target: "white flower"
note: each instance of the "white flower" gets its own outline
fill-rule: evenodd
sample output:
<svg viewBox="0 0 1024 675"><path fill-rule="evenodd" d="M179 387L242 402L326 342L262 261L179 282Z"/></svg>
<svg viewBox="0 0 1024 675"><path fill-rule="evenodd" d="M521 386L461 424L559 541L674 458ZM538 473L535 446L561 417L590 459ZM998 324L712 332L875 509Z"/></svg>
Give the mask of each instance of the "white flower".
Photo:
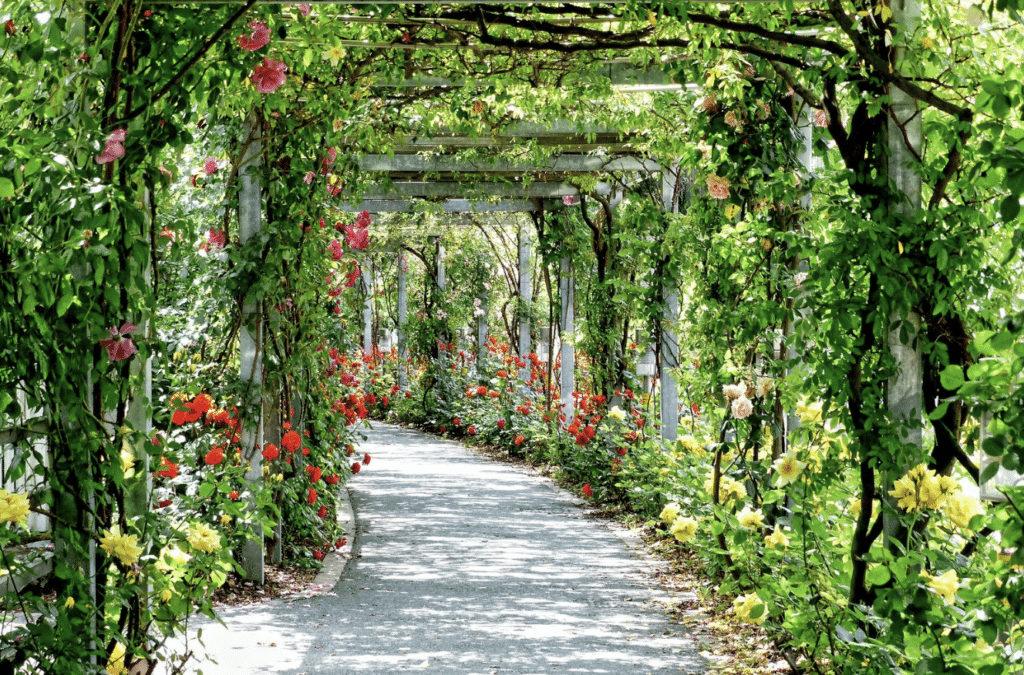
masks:
<svg viewBox="0 0 1024 675"><path fill-rule="evenodd" d="M617 406L613 406L608 412L607 417L620 422L626 420L626 413L622 409Z"/></svg>
<svg viewBox="0 0 1024 675"><path fill-rule="evenodd" d="M808 276L808 272L800 272L794 275L793 280L797 288L803 288L802 284L806 280Z"/></svg>
<svg viewBox="0 0 1024 675"><path fill-rule="evenodd" d="M478 308L474 310L474 317L481 317L485 315L487 313L482 309Z"/></svg>
<svg viewBox="0 0 1024 675"><path fill-rule="evenodd" d="M474 307L480 307L482 303L480 298L474 298L473 303Z"/></svg>
<svg viewBox="0 0 1024 675"><path fill-rule="evenodd" d="M760 398L765 398L771 390L774 381L770 378L762 377L758 377L756 383L756 395Z"/></svg>
<svg viewBox="0 0 1024 675"><path fill-rule="evenodd" d="M742 381L734 385L727 385L723 386L723 395L730 399L735 399L745 395L747 387Z"/></svg>
<svg viewBox="0 0 1024 675"><path fill-rule="evenodd" d="M752 402L744 395L735 399L732 403L731 410L735 419L744 419L750 415L753 411Z"/></svg>

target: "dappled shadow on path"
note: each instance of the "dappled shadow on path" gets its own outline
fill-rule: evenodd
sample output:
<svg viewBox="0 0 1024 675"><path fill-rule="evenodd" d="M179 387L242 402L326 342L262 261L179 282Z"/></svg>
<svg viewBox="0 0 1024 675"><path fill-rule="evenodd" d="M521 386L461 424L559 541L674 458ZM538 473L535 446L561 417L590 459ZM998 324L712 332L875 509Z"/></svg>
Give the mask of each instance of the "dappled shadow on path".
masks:
<svg viewBox="0 0 1024 675"><path fill-rule="evenodd" d="M351 484L358 523L353 559L333 592L316 598L226 611L223 617L230 630L210 626L205 635L219 666L203 666L206 675L256 672L297 674L358 672L385 673L425 670L436 673L599 673L704 672L705 664L679 626L668 620L645 573L645 562L602 524L583 518L574 498L545 480L528 476L470 453L460 445L380 424L365 444L374 461Z"/></svg>

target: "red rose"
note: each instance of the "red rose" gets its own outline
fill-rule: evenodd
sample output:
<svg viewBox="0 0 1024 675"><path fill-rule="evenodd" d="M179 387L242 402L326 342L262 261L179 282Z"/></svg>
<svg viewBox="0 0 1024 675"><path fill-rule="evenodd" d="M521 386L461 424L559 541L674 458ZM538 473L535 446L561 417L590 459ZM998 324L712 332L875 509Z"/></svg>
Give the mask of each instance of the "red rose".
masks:
<svg viewBox="0 0 1024 675"><path fill-rule="evenodd" d="M351 465L351 467L352 473L355 474L359 473L361 468L360 463L356 462Z"/></svg>

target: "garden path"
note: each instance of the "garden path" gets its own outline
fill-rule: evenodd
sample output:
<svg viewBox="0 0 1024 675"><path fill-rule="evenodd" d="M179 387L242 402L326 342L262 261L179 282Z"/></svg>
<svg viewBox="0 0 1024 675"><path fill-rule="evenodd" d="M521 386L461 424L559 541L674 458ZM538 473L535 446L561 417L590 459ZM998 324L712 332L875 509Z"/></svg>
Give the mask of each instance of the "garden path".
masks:
<svg viewBox="0 0 1024 675"><path fill-rule="evenodd" d="M224 627L210 623L202 630L207 652L220 663L199 665L205 675L349 673L394 673L423 670L433 673L471 674L596 673L620 674L705 672L707 665L682 626L665 617L665 595L649 580L654 562L604 522L586 518L577 498L545 479L483 457L459 444L394 426L377 423L362 448L372 455L371 464L350 483L357 524L351 559L333 590L317 597L223 610Z"/></svg>

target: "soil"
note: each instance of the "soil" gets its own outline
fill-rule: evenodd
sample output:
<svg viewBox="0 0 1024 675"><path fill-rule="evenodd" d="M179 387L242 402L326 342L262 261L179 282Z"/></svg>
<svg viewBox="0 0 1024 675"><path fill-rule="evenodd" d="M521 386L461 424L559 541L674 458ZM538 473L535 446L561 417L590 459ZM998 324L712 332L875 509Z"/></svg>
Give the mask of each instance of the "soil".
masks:
<svg viewBox="0 0 1024 675"><path fill-rule="evenodd" d="M263 603L278 598L308 593L319 570L287 563L275 564L267 563L265 567L265 583L260 586L236 574L230 575L224 585L215 591L213 597L214 607L231 607Z"/></svg>

